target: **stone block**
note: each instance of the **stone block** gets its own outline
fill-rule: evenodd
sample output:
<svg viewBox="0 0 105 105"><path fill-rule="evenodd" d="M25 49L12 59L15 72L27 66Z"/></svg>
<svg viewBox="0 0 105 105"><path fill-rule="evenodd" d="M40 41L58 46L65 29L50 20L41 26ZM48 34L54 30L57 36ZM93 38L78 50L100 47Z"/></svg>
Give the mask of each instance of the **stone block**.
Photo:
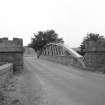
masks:
<svg viewBox="0 0 105 105"><path fill-rule="evenodd" d="M21 68L23 68L23 40L18 38L13 38L13 40L8 40L8 38L1 38L0 41L0 62L6 62L13 63L14 70L16 68L19 68L17 67L18 65L20 69Z"/></svg>

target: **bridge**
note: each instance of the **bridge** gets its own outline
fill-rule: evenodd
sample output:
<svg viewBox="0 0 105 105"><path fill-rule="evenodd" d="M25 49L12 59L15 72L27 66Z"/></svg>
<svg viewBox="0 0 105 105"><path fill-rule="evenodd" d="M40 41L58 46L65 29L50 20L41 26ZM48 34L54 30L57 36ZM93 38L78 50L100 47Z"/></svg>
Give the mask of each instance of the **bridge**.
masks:
<svg viewBox="0 0 105 105"><path fill-rule="evenodd" d="M57 57L58 60L57 56L53 55L54 56L49 55L48 56L46 55L51 53L46 53L48 50L45 49L40 57L40 59L37 59L35 55L31 54L27 56L24 55L24 59L25 69L26 67L28 71L31 72L32 76L31 77L36 79L35 76L38 79L44 91L44 95L43 93L42 98L44 100L43 105L105 105L105 83L105 79L104 75L83 71L80 69L76 67L70 66L72 65L66 66L58 63L52 62L51 63L51 58L52 58L54 62ZM43 54L47 56L42 56ZM33 81L34 86L36 86L34 83ZM49 44L48 46L50 47ZM48 48L47 46L46 48ZM32 50L31 48L30 50ZM53 58L54 57L54 60ZM31 81L30 82L31 84Z"/></svg>
<svg viewBox="0 0 105 105"><path fill-rule="evenodd" d="M85 68L85 64L83 60L83 56L82 56L74 50L68 46L64 44L60 43L50 43L45 46L44 47L41 52L41 58L49 60L60 63L67 65L71 65L76 66L81 68Z"/></svg>
<svg viewBox="0 0 105 105"><path fill-rule="evenodd" d="M32 103L36 104L36 100L42 104L37 104L39 105L105 105L105 75L103 74L94 73L86 71L81 70L87 66L84 62L84 58L75 51L66 45L58 43L51 43L45 46L42 50L42 52L40 56L40 59L37 59L35 51L31 48L25 47L24 57L23 54L23 49L22 40L20 39L15 38L11 41L6 38L4 38L0 40L0 62L6 62L13 63L14 67L14 69L18 70L22 70L23 68L23 61L24 63L24 72L18 77L19 79L22 83L20 83L22 87L23 88L19 89L21 93L21 98L26 96L26 104L30 105L34 105ZM93 54L91 58L91 54L89 51L89 58L87 53L86 57L85 55L85 59L88 58L87 62L92 58L93 60L93 64L94 58L98 57L99 55L97 51L97 55L92 52L94 55ZM19 91L16 95L20 96L19 95ZM11 66L10 66L10 70L13 67ZM6 68L3 73L6 72ZM41 88L43 90L40 92ZM8 64L6 67L8 68ZM101 52L100 55L102 55Z"/></svg>
<svg viewBox="0 0 105 105"><path fill-rule="evenodd" d="M60 43L50 43L45 46L44 47L40 52L41 52L40 54L40 58L48 60L59 63L66 65L70 65L70 66L72 65L82 69L87 69L91 71L96 71L105 73L105 48L103 48L100 44L96 42L91 42L91 41L87 43L86 44L86 48L84 50L85 54L86 55L82 56L74 50L67 45Z"/></svg>
<svg viewBox="0 0 105 105"><path fill-rule="evenodd" d="M25 69L26 67L27 69L27 70L31 72L32 76L31 75L32 78L37 77L45 93L45 94L42 95L44 101L43 104L46 105L105 105L105 100L104 102L105 94L105 79L104 75L90 72L81 70L81 67L84 67L83 58L83 57L67 46L63 44L50 43L43 48L41 55L39 59L37 59L36 54L33 54L33 50L32 48L28 49L28 48L25 50L29 50L25 53L24 58ZM32 55L31 53L32 51Z"/></svg>

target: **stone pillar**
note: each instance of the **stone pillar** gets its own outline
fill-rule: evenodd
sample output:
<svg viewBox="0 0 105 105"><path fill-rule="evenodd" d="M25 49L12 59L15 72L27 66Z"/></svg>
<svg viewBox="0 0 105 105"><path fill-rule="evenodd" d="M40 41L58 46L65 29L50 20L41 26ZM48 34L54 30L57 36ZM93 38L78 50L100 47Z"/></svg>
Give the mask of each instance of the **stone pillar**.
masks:
<svg viewBox="0 0 105 105"><path fill-rule="evenodd" d="M86 50L85 48L84 52L85 50L84 61L87 68L95 71L105 72L105 48L101 46L98 42L93 42L95 41L91 42L93 41L89 41L87 45L86 43Z"/></svg>
<svg viewBox="0 0 105 105"><path fill-rule="evenodd" d="M13 70L15 71L19 71L23 69L23 51L24 53L23 44L23 40L22 39L14 38L12 39L14 40L8 40L8 38L1 38L0 41L0 62L4 62L13 63Z"/></svg>

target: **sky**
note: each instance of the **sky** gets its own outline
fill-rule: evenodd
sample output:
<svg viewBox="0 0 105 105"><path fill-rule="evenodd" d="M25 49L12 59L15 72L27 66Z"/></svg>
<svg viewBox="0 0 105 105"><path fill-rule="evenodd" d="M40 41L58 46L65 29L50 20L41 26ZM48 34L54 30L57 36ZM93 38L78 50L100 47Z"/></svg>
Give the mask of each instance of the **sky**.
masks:
<svg viewBox="0 0 105 105"><path fill-rule="evenodd" d="M33 33L36 33L41 30L42 31L44 31L50 29L54 29L58 35L64 39L65 43L69 45L71 47L78 47L81 43L86 35L91 32L94 33L98 33L101 35L105 36L105 0L0 0L0 37L9 37L9 39L10 39L14 38L12 37L23 38L24 41L24 45L26 45L30 43L32 36L33 38Z"/></svg>

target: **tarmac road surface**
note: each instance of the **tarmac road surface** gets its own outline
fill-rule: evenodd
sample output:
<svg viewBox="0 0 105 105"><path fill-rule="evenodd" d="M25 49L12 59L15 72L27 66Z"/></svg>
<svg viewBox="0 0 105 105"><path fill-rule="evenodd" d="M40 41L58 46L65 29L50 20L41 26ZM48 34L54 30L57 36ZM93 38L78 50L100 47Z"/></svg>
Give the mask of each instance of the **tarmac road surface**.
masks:
<svg viewBox="0 0 105 105"><path fill-rule="evenodd" d="M43 105L105 105L105 75L93 73L85 71L79 70L78 69L71 66L72 67L68 67L60 64L54 63L47 61L39 59L35 59L37 58L34 56L25 56L24 58L24 62L25 64L29 69L39 80L44 90L43 101L44 99Z"/></svg>

